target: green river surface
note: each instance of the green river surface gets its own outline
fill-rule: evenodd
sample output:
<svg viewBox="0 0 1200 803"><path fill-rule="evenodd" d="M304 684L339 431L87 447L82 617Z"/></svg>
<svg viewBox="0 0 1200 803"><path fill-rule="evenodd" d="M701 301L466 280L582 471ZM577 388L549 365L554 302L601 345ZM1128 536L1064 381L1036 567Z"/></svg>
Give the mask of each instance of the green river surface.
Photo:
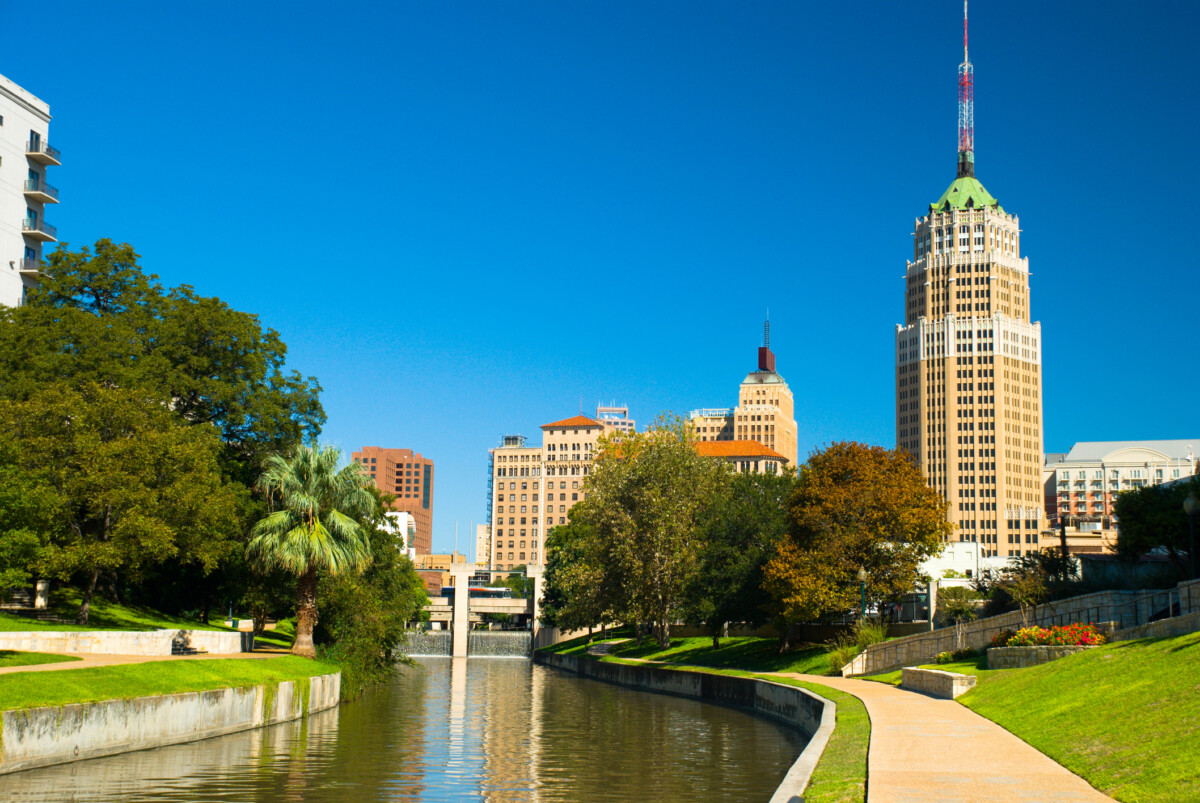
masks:
<svg viewBox="0 0 1200 803"><path fill-rule="evenodd" d="M0 776L0 801L328 801L337 803L402 800L461 801L767 801L805 744L802 734L737 710L669 696L634 691L575 677L516 658L469 659L419 658L396 678L353 702L293 723L190 743Z"/></svg>

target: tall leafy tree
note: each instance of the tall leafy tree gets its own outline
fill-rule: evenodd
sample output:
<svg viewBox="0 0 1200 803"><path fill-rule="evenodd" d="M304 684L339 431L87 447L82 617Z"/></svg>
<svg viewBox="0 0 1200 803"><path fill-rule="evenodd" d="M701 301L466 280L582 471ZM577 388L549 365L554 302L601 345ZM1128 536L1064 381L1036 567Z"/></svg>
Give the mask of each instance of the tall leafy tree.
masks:
<svg viewBox="0 0 1200 803"><path fill-rule="evenodd" d="M858 570L867 569L867 598L878 601L911 592L917 582L920 562L939 552L952 529L946 518L946 504L939 493L927 486L921 472L905 452L850 442L839 442L813 454L800 470L789 508L789 532L765 567L764 580L776 618L782 623L809 621L857 607L859 591Z"/></svg>
<svg viewBox="0 0 1200 803"><path fill-rule="evenodd" d="M136 580L149 568L171 558L210 571L237 547L246 491L223 481L217 458L221 445L219 434L212 426L185 426L157 397L144 391L88 384L78 389L62 382L38 389L23 401L0 400L0 434L6 473L19 472L23 488L37 500L37 510L27 517L25 530L45 533L36 564L42 571L65 580L77 575L82 580L83 598L77 621L87 623L92 596L102 572Z"/></svg>
<svg viewBox="0 0 1200 803"><path fill-rule="evenodd" d="M1117 539L1117 552L1127 560L1135 560L1153 549L1163 549L1180 575L1186 577L1189 569L1186 556L1190 543L1189 521L1182 506L1190 491L1200 497L1200 476L1184 482L1143 487L1123 492L1116 496L1114 512L1120 523Z"/></svg>
<svg viewBox="0 0 1200 803"><path fill-rule="evenodd" d="M612 606L607 588L599 540L594 529L576 521L575 508L570 523L555 527L548 533L546 545L546 564L540 613L540 619L543 624L566 630L591 628L604 622L611 613Z"/></svg>
<svg viewBox="0 0 1200 803"><path fill-rule="evenodd" d="M600 543L605 582L624 607L625 620L652 624L660 645L670 646L670 623L681 614L686 590L699 568L700 539L699 526L716 491L728 478L727 467L697 455L692 434L681 418L663 416L648 432L623 434L619 438L602 441L585 488L587 495L577 507L580 522L593 528Z"/></svg>
<svg viewBox="0 0 1200 803"><path fill-rule="evenodd" d="M314 438L325 420L316 379L285 370L286 347L275 330L263 329L256 316L232 309L220 299L200 296L188 285L164 291L154 275L142 272L132 246L101 239L93 247L71 251L65 244L49 257L48 273L23 307L0 310L0 398L24 399L46 382L63 381L142 389L159 397L189 423L214 425L224 440L223 465L233 478L251 485L268 454L285 452L297 443Z"/></svg>
<svg viewBox="0 0 1200 803"><path fill-rule="evenodd" d="M313 630L317 622L317 600L319 573L331 575L362 572L371 562L371 546L368 533L361 521L373 514L375 499L368 487L369 483L358 464L351 463L339 469L341 451L334 446L314 447L299 444L289 456L270 456L259 482L273 511L254 526L246 554L264 570L280 569L298 576L297 624L292 653L314 658Z"/></svg>
<svg viewBox="0 0 1200 803"><path fill-rule="evenodd" d="M734 474L711 502L701 528L700 565L688 592L688 621L706 626L713 639L714 649L719 647L721 634L729 622L761 623L767 619L769 599L762 587L764 566L787 531L787 507L794 481L794 474L742 474Z"/></svg>

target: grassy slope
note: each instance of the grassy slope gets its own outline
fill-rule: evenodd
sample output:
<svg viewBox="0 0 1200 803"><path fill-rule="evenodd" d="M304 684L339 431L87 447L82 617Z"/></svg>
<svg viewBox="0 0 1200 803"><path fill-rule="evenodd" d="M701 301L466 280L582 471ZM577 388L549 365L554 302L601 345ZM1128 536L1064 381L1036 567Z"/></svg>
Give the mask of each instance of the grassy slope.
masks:
<svg viewBox="0 0 1200 803"><path fill-rule="evenodd" d="M47 672L22 672L0 675L0 710L17 709L205 690L256 685L269 682L295 680L338 671L336 666L296 657L286 656L266 659L232 659L164 661Z"/></svg>
<svg viewBox="0 0 1200 803"><path fill-rule="evenodd" d="M636 664L636 659L662 661L671 669L752 677L804 688L833 701L837 706L836 728L815 769L805 793L805 800L811 803L861 803L865 798L867 759L870 731L870 722L864 705L854 696L819 684L760 674L764 672L794 672L812 674L829 674L828 646L816 646L780 655L777 640L746 637L723 639L720 650L712 650L711 637L675 638L671 648L662 652L652 641L637 647L630 642L614 649L612 653L598 659L609 662ZM562 654L585 655L587 646L583 638L544 649Z"/></svg>
<svg viewBox="0 0 1200 803"><path fill-rule="evenodd" d="M134 606L120 605L94 595L91 605L88 626L80 626L73 624L48 623L0 613L0 631L49 631L98 630L150 630L168 628L227 631L231 629L219 624L205 624L195 621L172 616L151 609ZM80 591L72 588L65 588L55 592L51 600L50 608L56 617L73 622L81 602Z"/></svg>
<svg viewBox="0 0 1200 803"><path fill-rule="evenodd" d="M1032 668L982 672L977 687L958 699L963 705L994 721L1106 792L1122 801L1200 800L1200 774L1197 770L1200 713L1200 632L1183 636L1112 644Z"/></svg>
<svg viewBox="0 0 1200 803"><path fill-rule="evenodd" d="M655 642L648 640L640 646L628 642L614 648L611 654L624 658L635 658L662 662L667 664L721 668L735 668L748 671L769 672L789 672L824 675L831 674L829 659L830 648L826 645L814 645L781 654L778 640L753 637L734 637L722 639L720 649L714 651L710 637L673 638L671 647L661 651Z"/></svg>
<svg viewBox="0 0 1200 803"><path fill-rule="evenodd" d="M0 650L0 667L13 667L76 661L82 660L77 657L55 654L31 652L25 652L6 650Z"/></svg>

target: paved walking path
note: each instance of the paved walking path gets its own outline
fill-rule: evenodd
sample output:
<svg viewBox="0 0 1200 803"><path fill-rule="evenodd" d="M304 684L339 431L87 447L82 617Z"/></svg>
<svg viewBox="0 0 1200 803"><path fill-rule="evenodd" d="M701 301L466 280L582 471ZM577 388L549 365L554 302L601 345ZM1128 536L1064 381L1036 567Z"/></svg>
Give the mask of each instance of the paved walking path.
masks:
<svg viewBox="0 0 1200 803"><path fill-rule="evenodd" d="M0 667L0 674L20 672L56 671L125 664L131 664L158 661L228 659L265 659L288 653L282 651L261 651L226 654L210 653L187 655L125 655L62 653L51 653L79 658L82 660L20 666Z"/></svg>
<svg viewBox="0 0 1200 803"><path fill-rule="evenodd" d="M872 724L868 758L868 803L956 801L1111 801L1076 775L1003 728L954 701L934 698L879 682L791 673L772 673L824 685L849 693L863 701Z"/></svg>

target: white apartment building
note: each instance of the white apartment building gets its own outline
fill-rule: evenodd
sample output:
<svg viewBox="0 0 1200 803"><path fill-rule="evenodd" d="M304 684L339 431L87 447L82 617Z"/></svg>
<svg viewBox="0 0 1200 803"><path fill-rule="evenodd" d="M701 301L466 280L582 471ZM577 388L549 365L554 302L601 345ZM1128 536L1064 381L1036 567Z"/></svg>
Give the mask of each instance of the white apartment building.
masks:
<svg viewBox="0 0 1200 803"><path fill-rule="evenodd" d="M1078 524L1109 524L1116 495L1122 491L1188 477L1196 473L1196 447L1200 447L1200 438L1194 439L1147 441L1087 442L1076 443L1066 455L1048 455L1043 470L1044 489L1047 518L1054 520L1061 515Z"/></svg>
<svg viewBox="0 0 1200 803"><path fill-rule="evenodd" d="M385 513L385 528L390 532L400 536L402 544L400 550L412 560L416 560L416 552L413 546L417 528L415 519L410 513L399 511L390 511Z"/></svg>
<svg viewBox="0 0 1200 803"><path fill-rule="evenodd" d="M58 191L47 182L47 168L61 164L59 152L48 143L48 129L50 118L49 105L3 76L0 76L0 305L17 306L23 302L27 288L35 285L43 267L43 249L58 241L56 230L44 220L47 206L59 203Z"/></svg>

